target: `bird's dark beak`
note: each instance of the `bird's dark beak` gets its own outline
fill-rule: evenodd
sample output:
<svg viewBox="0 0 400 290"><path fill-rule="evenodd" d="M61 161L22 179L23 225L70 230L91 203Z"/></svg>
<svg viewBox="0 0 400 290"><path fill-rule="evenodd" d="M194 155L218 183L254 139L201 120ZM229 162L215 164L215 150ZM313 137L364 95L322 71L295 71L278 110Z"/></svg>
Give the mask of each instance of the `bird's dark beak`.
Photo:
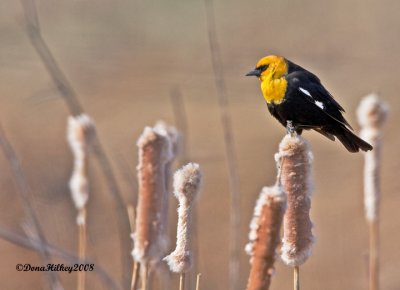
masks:
<svg viewBox="0 0 400 290"><path fill-rule="evenodd" d="M245 75L246 76L255 76L260 77L261 73L262 72L258 69L253 69L255 70L252 70Z"/></svg>

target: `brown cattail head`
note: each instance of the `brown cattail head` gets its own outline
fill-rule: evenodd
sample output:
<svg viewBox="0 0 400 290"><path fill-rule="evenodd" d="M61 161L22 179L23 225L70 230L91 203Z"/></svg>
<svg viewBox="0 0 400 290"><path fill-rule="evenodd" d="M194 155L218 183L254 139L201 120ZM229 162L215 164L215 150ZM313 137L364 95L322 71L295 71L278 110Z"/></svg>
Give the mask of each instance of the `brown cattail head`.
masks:
<svg viewBox="0 0 400 290"><path fill-rule="evenodd" d="M164 258L164 259L168 264L172 272L183 273L190 270L192 263L192 256L190 243L192 210L193 204L197 197L201 184L201 174L198 163L189 163L176 172L174 176L174 193L179 202L176 249L171 254Z"/></svg>
<svg viewBox="0 0 400 290"><path fill-rule="evenodd" d="M72 198L75 206L78 211L82 212L88 200L89 194L87 172L87 163L88 145L95 132L95 127L94 123L89 116L84 114L77 116L68 118L67 139L74 157L74 166L72 175L69 184ZM79 215L77 221L78 225L84 223L84 215Z"/></svg>
<svg viewBox="0 0 400 290"><path fill-rule="evenodd" d="M274 264L276 253L276 249L280 241L280 230L286 206L286 196L281 185L278 184L272 187L264 187L261 192L254 209L254 214L250 225L249 242L246 246L246 251L251 257L250 261L251 265L250 273L247 286L247 290L268 290L270 284L272 275L274 271Z"/></svg>
<svg viewBox="0 0 400 290"><path fill-rule="evenodd" d="M312 232L312 223L309 216L311 204L311 195L313 184L311 174L311 168L313 157L307 142L303 137L286 135L280 143L279 150L275 157L277 164L280 169L279 177L284 190L287 194L287 209L284 218L284 235L282 243L282 251L281 258L288 266L298 266L306 261L311 254L311 250L314 239Z"/></svg>
<svg viewBox="0 0 400 290"><path fill-rule="evenodd" d="M165 172L165 165L171 158L171 145L169 139L165 136L158 133L154 128L146 127L144 130L137 143L139 150L139 164L137 168L138 172L139 193L138 198L135 239L134 247L132 254L135 260L141 263L157 263L165 253L167 247L166 232L166 224L162 217L163 208L166 206L165 202L167 193L166 189Z"/></svg>
<svg viewBox="0 0 400 290"><path fill-rule="evenodd" d="M373 146L374 150L365 153L364 180L364 201L366 217L367 221L374 221L378 219L380 195L380 178L379 173L381 162L382 140L383 135L382 130L388 115L388 105L384 102L375 94L372 94L367 96L361 101L357 111L358 120L361 127L361 137Z"/></svg>

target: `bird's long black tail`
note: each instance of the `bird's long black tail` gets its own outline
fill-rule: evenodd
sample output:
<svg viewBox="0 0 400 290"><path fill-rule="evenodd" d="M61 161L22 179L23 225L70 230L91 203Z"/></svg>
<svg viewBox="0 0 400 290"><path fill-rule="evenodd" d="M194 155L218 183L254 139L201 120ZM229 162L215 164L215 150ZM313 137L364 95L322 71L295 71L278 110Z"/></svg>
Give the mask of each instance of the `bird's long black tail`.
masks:
<svg viewBox="0 0 400 290"><path fill-rule="evenodd" d="M338 127L333 133L340 141L346 148L349 152L357 152L361 149L363 151L368 151L373 149L373 147L369 144L357 136L348 129L344 127Z"/></svg>

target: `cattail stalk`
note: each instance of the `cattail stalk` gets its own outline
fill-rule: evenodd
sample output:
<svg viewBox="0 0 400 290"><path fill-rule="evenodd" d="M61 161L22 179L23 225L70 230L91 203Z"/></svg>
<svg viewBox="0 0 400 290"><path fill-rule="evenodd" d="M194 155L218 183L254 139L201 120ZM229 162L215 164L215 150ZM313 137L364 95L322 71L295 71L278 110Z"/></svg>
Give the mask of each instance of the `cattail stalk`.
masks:
<svg viewBox="0 0 400 290"><path fill-rule="evenodd" d="M287 209L284 216L284 234L282 244L282 250L281 259L288 265L294 267L295 282L295 289L299 289L299 271L298 267L306 261L311 254L311 250L314 240L312 233L312 223L309 216L311 204L311 192L313 187L313 183L311 175L311 167L313 157L307 141L302 136L296 136L286 135L280 143L279 150L275 157L280 170L279 176L284 190L287 194Z"/></svg>
<svg viewBox="0 0 400 290"><path fill-rule="evenodd" d="M295 266L294 269L294 279L293 283L294 287L294 290L300 290L300 271L299 266Z"/></svg>
<svg viewBox="0 0 400 290"><path fill-rule="evenodd" d="M154 128L146 127L144 130L137 143L139 150L138 178L139 188L136 222L136 227L134 237L134 247L132 253L134 260L141 264L142 285L148 286L147 282L152 267L157 264L165 253L167 248L166 221L163 217L164 208L168 206L166 203L168 193L166 189L166 173L165 168L166 164L171 158L171 144L169 138Z"/></svg>
<svg viewBox="0 0 400 290"><path fill-rule="evenodd" d="M127 209L129 220L131 232L131 237L134 243L135 222L136 217L134 205L130 204L127 207ZM140 263L134 261L132 269L131 286L131 290L136 290L137 286L138 278L140 271Z"/></svg>
<svg viewBox="0 0 400 290"><path fill-rule="evenodd" d="M168 265L171 271L180 274L180 284L181 290L184 290L184 283L185 273L189 271L192 265L191 240L190 242L191 234L191 227L192 209L200 188L201 182L201 173L198 164L193 163L189 163L176 172L174 176L174 193L179 202L176 248L171 254L164 258Z"/></svg>
<svg viewBox="0 0 400 290"><path fill-rule="evenodd" d="M69 117L68 121L67 138L74 157L74 165L72 175L69 184L71 195L75 206L78 212L77 218L77 222L79 234L78 245L78 255L81 260L84 260L86 255L86 206L89 196L89 190L87 172L87 163L88 147L90 139L93 137L95 130L94 122L86 114L82 114L75 117ZM78 271L78 282L77 290L85 290L85 271Z"/></svg>
<svg viewBox="0 0 400 290"><path fill-rule="evenodd" d="M220 118L223 131L223 135L229 176L229 187L231 199L230 202L230 222L229 253L230 257L229 264L229 290L239 290L240 262L240 250L239 243L241 236L240 227L241 223L240 210L240 181L237 163L237 157L235 145L234 131L229 106L229 97L227 87L225 82L221 50L219 44L217 34L216 19L214 11L214 0L204 0L206 21L208 36L211 60L218 100Z"/></svg>
<svg viewBox="0 0 400 290"><path fill-rule="evenodd" d="M198 273L196 279L196 288L194 289L199 290L200 288L200 283L201 273Z"/></svg>
<svg viewBox="0 0 400 290"><path fill-rule="evenodd" d="M271 278L274 271L274 265L276 253L276 249L280 242L280 230L284 213L286 206L286 196L281 185L278 184L272 187L264 187L261 192L254 209L254 213L253 218L250 224L250 231L249 236L250 242L246 247L246 251L251 257L250 261L251 265L250 273L247 286L247 290L268 290L271 282Z"/></svg>
<svg viewBox="0 0 400 290"><path fill-rule="evenodd" d="M383 131L383 127L387 118L388 110L387 104L379 99L377 95L372 94L365 97L361 102L357 111L358 118L361 128L361 137L373 146L374 150L365 153L364 178L364 202L366 219L369 226L370 253L369 254L369 290L375 290L379 289L379 253L378 249L379 245L379 208L381 192L380 185L380 174Z"/></svg>

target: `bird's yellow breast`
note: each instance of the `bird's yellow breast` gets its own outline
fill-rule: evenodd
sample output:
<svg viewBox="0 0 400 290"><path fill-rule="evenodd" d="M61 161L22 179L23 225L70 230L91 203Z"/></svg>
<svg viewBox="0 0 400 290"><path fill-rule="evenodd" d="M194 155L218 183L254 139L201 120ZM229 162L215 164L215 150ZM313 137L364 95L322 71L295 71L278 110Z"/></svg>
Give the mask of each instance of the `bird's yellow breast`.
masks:
<svg viewBox="0 0 400 290"><path fill-rule="evenodd" d="M283 101L286 91L287 85L287 81L284 77L278 78L273 79L271 76L260 77L261 81L261 88L264 98L268 104L269 103L279 104Z"/></svg>
<svg viewBox="0 0 400 290"><path fill-rule="evenodd" d="M287 85L287 81L285 77L288 71L288 64L286 60L282 57L274 55L270 55L261 59L258 63L256 67L268 67L260 74L259 78L261 82L261 89L264 97L268 104L269 103L280 104L283 100L285 96Z"/></svg>

